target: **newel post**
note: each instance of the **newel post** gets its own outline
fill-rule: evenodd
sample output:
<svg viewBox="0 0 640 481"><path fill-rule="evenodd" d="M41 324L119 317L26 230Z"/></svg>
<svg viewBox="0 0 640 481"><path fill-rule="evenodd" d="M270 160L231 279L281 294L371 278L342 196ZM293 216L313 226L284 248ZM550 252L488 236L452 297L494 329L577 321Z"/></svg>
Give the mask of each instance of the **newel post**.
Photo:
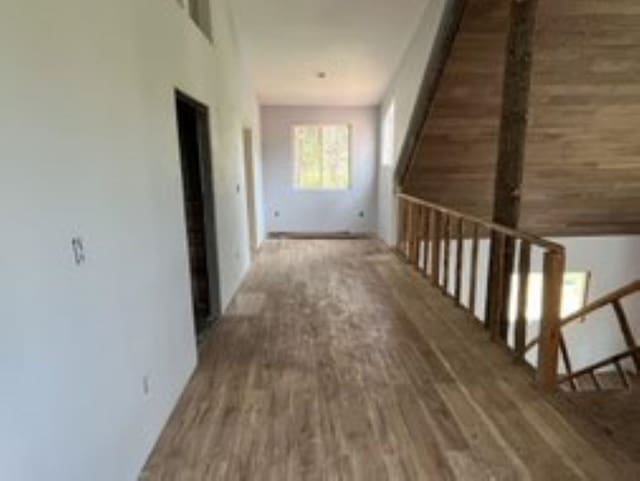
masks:
<svg viewBox="0 0 640 481"><path fill-rule="evenodd" d="M544 284L540 339L538 355L538 362L537 381L539 386L547 391L556 389L558 381L558 363L560 340L560 328L563 281L565 266L565 255L563 250L549 250L544 255Z"/></svg>

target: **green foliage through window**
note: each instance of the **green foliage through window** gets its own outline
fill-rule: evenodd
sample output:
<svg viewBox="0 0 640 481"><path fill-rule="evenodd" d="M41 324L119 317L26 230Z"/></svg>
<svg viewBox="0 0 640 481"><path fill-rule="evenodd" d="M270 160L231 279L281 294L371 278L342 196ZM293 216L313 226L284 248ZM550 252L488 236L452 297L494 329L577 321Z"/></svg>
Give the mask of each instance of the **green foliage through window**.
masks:
<svg viewBox="0 0 640 481"><path fill-rule="evenodd" d="M295 187L299 189L348 189L350 185L351 129L349 125L306 125L304 126L295 126L293 130L294 142L294 160L295 164L294 181Z"/></svg>

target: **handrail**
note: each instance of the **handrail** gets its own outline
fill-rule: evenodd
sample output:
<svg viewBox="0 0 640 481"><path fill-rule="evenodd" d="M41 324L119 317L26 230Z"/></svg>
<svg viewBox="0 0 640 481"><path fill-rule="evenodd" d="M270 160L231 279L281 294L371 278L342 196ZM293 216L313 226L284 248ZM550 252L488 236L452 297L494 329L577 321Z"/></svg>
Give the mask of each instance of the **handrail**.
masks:
<svg viewBox="0 0 640 481"><path fill-rule="evenodd" d="M620 364L621 361L627 358L637 358L640 354L640 347L634 347L623 352L607 358L594 364L566 376L560 380L560 383L570 382L585 375L590 375L597 389L601 389L601 387L595 376L595 372L600 369L609 365L614 364L619 375L625 387L629 387L629 382Z"/></svg>
<svg viewBox="0 0 640 481"><path fill-rule="evenodd" d="M433 203L407 194L400 193L396 195L401 199L409 201L415 204L421 205L458 218L463 218L466 220L482 226L489 230L502 233L508 236L527 241L531 243L547 249L560 252L564 252L565 249L563 245L519 230L513 229L503 225L488 221L476 216L466 214L456 210Z"/></svg>
<svg viewBox="0 0 640 481"><path fill-rule="evenodd" d="M569 324L585 317L602 308L619 301L628 296L636 292L640 291L640 278L612 292L590 303L577 311L566 317L560 321L560 328L564 327ZM539 342L539 338L536 338L528 343L524 351L528 351L532 348Z"/></svg>
<svg viewBox="0 0 640 481"><path fill-rule="evenodd" d="M561 347L561 339L559 326L561 297L565 262L565 248L561 245L536 236L473 216L421 199L400 192L397 196L398 202L398 253L460 306L480 320L477 310L477 291L480 286L486 286L486 301L483 321L493 341L502 342L510 349L507 313L512 285L511 274L515 266L515 254L519 250L517 270L519 274L517 305L517 315L513 350L517 359L524 361L527 324L526 317L529 275L532 249L543 249L543 289L541 330L543 342L538 354L537 379L540 386L546 389L556 389L558 382L558 354ZM486 272L480 269L479 244L485 233L493 254ZM466 251L470 250L470 259L465 263ZM478 280L481 274L486 282L479 285ZM464 242L470 242L470 249L465 249ZM463 284L468 289L463 293Z"/></svg>

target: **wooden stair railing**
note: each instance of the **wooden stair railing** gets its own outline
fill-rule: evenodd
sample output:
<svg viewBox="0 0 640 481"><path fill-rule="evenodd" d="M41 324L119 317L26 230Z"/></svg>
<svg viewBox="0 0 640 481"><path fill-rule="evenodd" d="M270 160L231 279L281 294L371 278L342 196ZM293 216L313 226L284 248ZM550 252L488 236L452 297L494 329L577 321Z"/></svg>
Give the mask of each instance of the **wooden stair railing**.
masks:
<svg viewBox="0 0 640 481"><path fill-rule="evenodd" d="M592 365L570 374L559 380L560 384L567 382L572 385L572 390L576 390L575 386L578 379L586 375L590 377L594 386L598 390L602 390L601 382L598 380L597 371L603 368L613 365L623 386L628 390L631 386L628 375L622 365L622 361L628 358L632 359L635 363L640 355L640 347L636 347L610 357Z"/></svg>
<svg viewBox="0 0 640 481"><path fill-rule="evenodd" d="M596 371L605 367L613 365L623 386L627 389L630 385L627 374L621 365L621 361L628 358L632 360L637 373L640 373L640 350L631 330L626 313L622 304L622 300L640 291L640 278L621 288L616 290L590 303L586 306L561 320L559 325L561 329L572 323L583 319L593 313L608 306L613 308L621 331L627 346L627 350L576 372L572 371L569 353L561 331L560 336L561 352L567 375L559 381L560 385L567 382L574 391L578 389L576 381L582 376L589 375L596 389L601 390L602 386L598 380ZM525 346L527 352L541 341L538 337Z"/></svg>
<svg viewBox="0 0 640 481"><path fill-rule="evenodd" d="M538 384L545 389L556 389L558 384L558 355L560 348L560 310L563 279L565 268L565 250L562 245L513 229L472 216L405 194L398 194L398 234L397 252L410 264L416 268L436 286L453 299L458 306L465 309L484 324L493 341L503 343L512 351L517 359L525 361L527 330L528 284L534 255L542 254L543 289L540 332L541 346L538 352L538 362L534 367ZM518 258L517 309L512 342L503 340L499 332L508 316L509 301L512 291L511 273L505 272L508 242L517 248ZM481 266L481 242L486 242L488 248L496 241L498 254L496 264ZM489 275L494 277L495 291L488 293ZM477 305L484 295L484 306ZM479 306L483 314L478 313Z"/></svg>

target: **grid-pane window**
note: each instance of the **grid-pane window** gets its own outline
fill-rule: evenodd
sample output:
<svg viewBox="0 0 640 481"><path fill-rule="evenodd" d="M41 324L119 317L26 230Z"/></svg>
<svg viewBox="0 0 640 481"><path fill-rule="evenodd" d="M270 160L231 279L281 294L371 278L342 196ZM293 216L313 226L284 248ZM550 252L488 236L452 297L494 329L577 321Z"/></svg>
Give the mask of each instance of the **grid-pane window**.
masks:
<svg viewBox="0 0 640 481"><path fill-rule="evenodd" d="M294 177L294 187L300 189L323 189L330 190L350 188L351 130L350 125L301 125L293 127L295 168Z"/></svg>

